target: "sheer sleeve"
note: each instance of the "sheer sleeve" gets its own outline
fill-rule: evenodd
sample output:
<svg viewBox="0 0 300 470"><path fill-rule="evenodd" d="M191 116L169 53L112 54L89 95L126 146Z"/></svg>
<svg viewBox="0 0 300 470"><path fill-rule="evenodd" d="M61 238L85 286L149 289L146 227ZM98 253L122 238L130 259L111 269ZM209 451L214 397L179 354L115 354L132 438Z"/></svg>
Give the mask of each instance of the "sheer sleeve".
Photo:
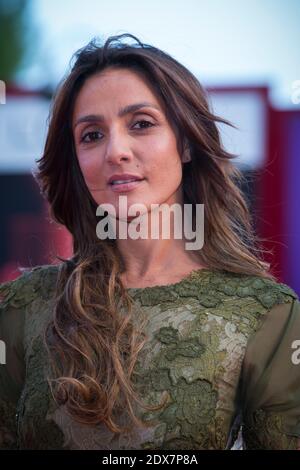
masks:
<svg viewBox="0 0 300 470"><path fill-rule="evenodd" d="M0 346L1 350L0 361L0 449L13 449L17 448L17 437L16 422L17 404L23 387L25 374L25 366L23 345L24 313L20 296L13 294L18 294L18 281L12 281L0 285Z"/></svg>
<svg viewBox="0 0 300 470"><path fill-rule="evenodd" d="M276 305L267 312L255 334L249 340L244 359L241 377L241 405L243 421L242 429L243 445L245 449L297 449L299 445L300 431L300 305L299 300L295 299L290 302Z"/></svg>

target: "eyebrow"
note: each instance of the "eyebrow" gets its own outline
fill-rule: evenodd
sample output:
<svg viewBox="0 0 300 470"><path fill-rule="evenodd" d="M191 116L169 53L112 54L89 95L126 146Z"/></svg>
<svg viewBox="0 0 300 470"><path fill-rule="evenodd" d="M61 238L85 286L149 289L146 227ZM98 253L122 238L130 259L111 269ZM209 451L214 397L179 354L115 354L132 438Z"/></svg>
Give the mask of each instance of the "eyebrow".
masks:
<svg viewBox="0 0 300 470"><path fill-rule="evenodd" d="M146 102L141 102L143 103L137 103L128 105L123 108L120 109L118 113L118 117L122 117L130 113L132 113L142 108L148 107L156 109L160 111L160 109L157 105ZM80 117L76 122L74 126L74 128L79 124L83 122L103 122L105 119L103 115L99 114L95 115L96 114L90 114L92 115L88 115Z"/></svg>

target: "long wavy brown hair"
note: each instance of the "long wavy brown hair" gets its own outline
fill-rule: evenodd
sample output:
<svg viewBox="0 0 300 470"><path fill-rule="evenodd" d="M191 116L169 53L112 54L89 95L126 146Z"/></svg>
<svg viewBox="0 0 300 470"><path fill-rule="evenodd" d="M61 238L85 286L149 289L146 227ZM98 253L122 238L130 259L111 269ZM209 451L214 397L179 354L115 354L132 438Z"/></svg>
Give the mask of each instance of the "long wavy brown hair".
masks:
<svg viewBox="0 0 300 470"><path fill-rule="evenodd" d="M210 108L207 94L197 79L190 71L168 54L139 40L129 33L110 37L101 45L96 38L75 54L71 71L59 86L51 106L48 134L43 155L38 161L38 170L35 175L42 191L49 203L53 219L67 228L73 236L73 258L61 260L54 313L44 337L52 368L52 376L48 378L52 395L58 404L65 404L68 413L79 422L92 425L103 422L114 432L122 432L129 428L117 423L118 412L125 409L134 424L146 426L135 414L134 406L137 402L146 409L160 409L166 401L153 405L143 403L134 387L135 367L139 353L147 339L144 329L145 322L133 321L133 301L121 281L120 275L125 267L115 240L99 240L95 229L100 217L96 217L97 206L86 185L77 160L71 126L74 103L82 86L87 78L109 67L130 69L142 75L164 107L167 118L175 130L180 152L188 142L191 161L183 165L183 184L184 203L205 205L205 243L199 254L202 263L211 270L241 273L274 279L269 270L269 264L264 262L247 204L241 189L242 173L232 162L234 155L228 153L222 146L217 123L232 125L227 121L213 114ZM125 37L134 39L134 43L124 42Z"/></svg>

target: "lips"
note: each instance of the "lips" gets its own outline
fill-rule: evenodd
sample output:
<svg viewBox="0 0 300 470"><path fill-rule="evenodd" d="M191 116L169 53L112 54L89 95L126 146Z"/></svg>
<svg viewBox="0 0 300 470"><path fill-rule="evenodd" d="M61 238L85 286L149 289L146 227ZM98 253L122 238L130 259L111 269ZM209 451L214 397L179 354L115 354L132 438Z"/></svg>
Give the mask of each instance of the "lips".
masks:
<svg viewBox="0 0 300 470"><path fill-rule="evenodd" d="M124 174L116 174L111 176L108 181L108 184L115 186L121 184L125 184L131 182L140 181L144 179L140 175L128 174Z"/></svg>
<svg viewBox="0 0 300 470"><path fill-rule="evenodd" d="M133 190L137 188L141 185L143 185L144 179L140 179L138 180L126 180L123 182L117 182L114 184L110 184L110 187L113 192L120 193L128 192Z"/></svg>
<svg viewBox="0 0 300 470"><path fill-rule="evenodd" d="M139 179L129 179L127 180L113 180L110 184L112 185L116 185L128 183L136 181L142 181Z"/></svg>

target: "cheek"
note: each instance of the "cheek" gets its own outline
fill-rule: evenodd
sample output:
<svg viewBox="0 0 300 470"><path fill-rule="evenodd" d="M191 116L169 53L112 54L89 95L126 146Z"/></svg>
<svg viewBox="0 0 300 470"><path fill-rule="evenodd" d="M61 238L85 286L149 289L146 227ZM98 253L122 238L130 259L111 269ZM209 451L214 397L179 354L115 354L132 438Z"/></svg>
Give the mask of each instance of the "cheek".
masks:
<svg viewBox="0 0 300 470"><path fill-rule="evenodd" d="M152 156L151 161L149 158L149 175L151 175L153 181L155 181L166 186L172 185L180 183L182 176L182 165L180 157L177 151L176 145L168 143L164 146L160 145L156 148L152 147Z"/></svg>
<svg viewBox="0 0 300 470"><path fill-rule="evenodd" d="M93 151L88 153L81 153L77 154L78 156L78 162L82 172L84 178L87 184L90 182L94 182L95 180L99 181L99 177L101 177L102 172L100 162L96 155L93 155Z"/></svg>

